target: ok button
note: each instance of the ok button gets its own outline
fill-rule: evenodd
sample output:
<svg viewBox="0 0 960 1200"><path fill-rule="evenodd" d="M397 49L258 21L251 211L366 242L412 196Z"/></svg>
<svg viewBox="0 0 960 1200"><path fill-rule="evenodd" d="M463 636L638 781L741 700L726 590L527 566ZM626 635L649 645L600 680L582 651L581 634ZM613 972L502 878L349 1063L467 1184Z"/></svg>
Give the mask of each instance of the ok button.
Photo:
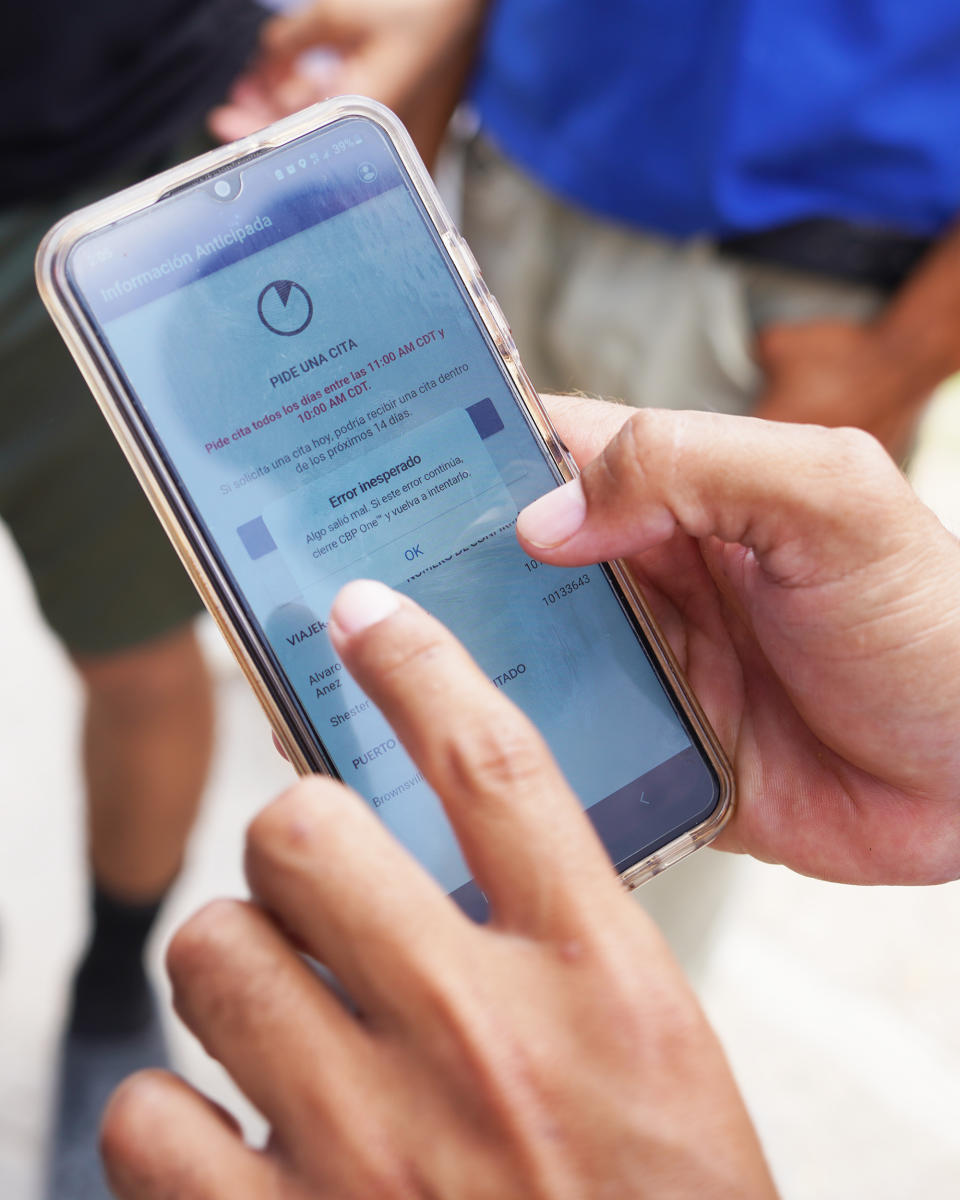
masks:
<svg viewBox="0 0 960 1200"><path fill-rule="evenodd" d="M406 560L411 562L424 555L419 544L417 544L408 548L404 552L404 556Z"/></svg>

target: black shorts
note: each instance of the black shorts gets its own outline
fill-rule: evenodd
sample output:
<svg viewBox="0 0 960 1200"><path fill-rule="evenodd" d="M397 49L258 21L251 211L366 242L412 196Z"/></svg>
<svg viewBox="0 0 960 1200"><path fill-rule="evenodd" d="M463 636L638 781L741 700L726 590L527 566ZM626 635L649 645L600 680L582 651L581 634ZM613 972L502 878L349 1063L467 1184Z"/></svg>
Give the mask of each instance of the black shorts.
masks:
<svg viewBox="0 0 960 1200"><path fill-rule="evenodd" d="M60 204L0 212L0 516L8 525L25 560L42 612L67 649L76 654L113 653L157 637L190 620L201 608L200 601L79 372L42 305L34 283L33 260L38 242L59 216L107 192L135 182L143 170L106 180L99 189L68 198ZM168 160L172 163L206 147L193 138Z"/></svg>

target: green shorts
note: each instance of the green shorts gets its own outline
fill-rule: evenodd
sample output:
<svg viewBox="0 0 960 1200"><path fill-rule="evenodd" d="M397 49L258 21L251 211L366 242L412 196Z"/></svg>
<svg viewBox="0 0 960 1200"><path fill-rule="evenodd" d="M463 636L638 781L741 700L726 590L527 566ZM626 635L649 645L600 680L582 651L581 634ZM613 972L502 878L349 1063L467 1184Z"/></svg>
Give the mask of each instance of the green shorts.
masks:
<svg viewBox="0 0 960 1200"><path fill-rule="evenodd" d="M0 516L8 525L25 560L41 608L48 622L71 653L85 655L118 652L171 631L201 611L200 601L79 372L44 309L33 281L33 257L40 239L59 216L107 192L135 182L139 171L105 181L104 186L53 205L0 212ZM202 148L194 142L185 147L183 157Z"/></svg>

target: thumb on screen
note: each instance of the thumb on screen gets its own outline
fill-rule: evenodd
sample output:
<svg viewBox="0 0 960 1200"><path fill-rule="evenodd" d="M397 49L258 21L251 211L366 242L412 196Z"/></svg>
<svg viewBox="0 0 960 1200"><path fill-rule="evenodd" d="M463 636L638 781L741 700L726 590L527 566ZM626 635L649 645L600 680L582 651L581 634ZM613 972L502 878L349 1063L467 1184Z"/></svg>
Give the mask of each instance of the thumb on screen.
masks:
<svg viewBox="0 0 960 1200"><path fill-rule="evenodd" d="M678 528L696 539L712 537L748 547L771 578L781 582L798 580L811 570L820 575L841 560L845 570L861 547L865 560L876 558L883 523L881 511L894 512L910 488L876 440L857 430L830 430L707 413L638 410L576 479L542 497L519 514L516 533L526 549L544 562L574 565L636 555L667 540Z"/></svg>

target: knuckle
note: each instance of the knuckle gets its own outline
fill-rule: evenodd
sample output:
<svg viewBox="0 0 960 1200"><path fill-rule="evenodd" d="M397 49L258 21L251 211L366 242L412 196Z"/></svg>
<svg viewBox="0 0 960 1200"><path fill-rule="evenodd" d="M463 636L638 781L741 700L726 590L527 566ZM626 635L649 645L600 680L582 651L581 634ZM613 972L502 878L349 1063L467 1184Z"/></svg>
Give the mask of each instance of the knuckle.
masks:
<svg viewBox="0 0 960 1200"><path fill-rule="evenodd" d="M218 899L207 904L176 932L169 945L166 957L167 969L175 988L179 989L187 981L193 981L216 968L222 957L243 938L250 916L250 906L241 901Z"/></svg>
<svg viewBox="0 0 960 1200"><path fill-rule="evenodd" d="M699 1053L710 1034L703 1012L694 994L663 943L658 953L656 946L637 944L637 956L624 963L623 944L617 951L604 937L597 957L592 963L597 984L593 989L601 1026L609 1032L615 1046L648 1061L664 1063L687 1063ZM632 964L646 960L647 966L641 975Z"/></svg>
<svg viewBox="0 0 960 1200"><path fill-rule="evenodd" d="M496 1007L478 1001L475 985L461 963L460 969L437 969L423 980L422 1007L429 1014L431 1027L438 1032L441 1050L458 1074L466 1074L476 1080L494 1076L501 1056L511 1057L509 1047L513 1044L512 1023L498 1014Z"/></svg>
<svg viewBox="0 0 960 1200"><path fill-rule="evenodd" d="M378 641L376 648L376 667L378 676L383 682L403 685L410 676L412 667L429 668L435 663L437 669L441 669L445 653L449 651L452 641L451 636L424 616L411 614L411 618L405 624L402 637L394 635L394 630L384 631L384 638ZM387 641L386 633L391 635Z"/></svg>
<svg viewBox="0 0 960 1200"><path fill-rule="evenodd" d="M325 1136L318 1140L302 1139L298 1148L307 1164L329 1179L349 1179L350 1187L343 1195L381 1200L405 1200L435 1194L422 1189L416 1165L403 1154L400 1141L392 1134L391 1125L373 1100L365 1110L365 1119L358 1122L355 1107L343 1104L335 1092L319 1078L315 1084L300 1087L297 1097L297 1128L305 1131L324 1130Z"/></svg>
<svg viewBox="0 0 960 1200"><path fill-rule="evenodd" d="M610 445L611 452L607 464L608 471L615 478L628 473L645 472L645 466L649 452L653 415L645 410L638 410L625 422L615 442Z"/></svg>
<svg viewBox="0 0 960 1200"><path fill-rule="evenodd" d="M257 814L249 824L246 834L246 861L249 870L311 849L315 842L330 835L342 817L342 810L332 801L343 798L344 787L331 780L314 777L306 777L299 780Z"/></svg>
<svg viewBox="0 0 960 1200"><path fill-rule="evenodd" d="M702 1056L712 1036L705 1018L695 999L690 995L672 989L653 999L652 1012L647 1012L641 1028L638 1022L636 1032L647 1039L647 1055L656 1062L670 1064L678 1073L702 1060Z"/></svg>
<svg viewBox="0 0 960 1200"><path fill-rule="evenodd" d="M481 1109L499 1124L499 1136L506 1143L516 1137L519 1129L538 1125L549 1116L557 1080L558 1042L547 1045L544 1039L531 1035L531 1025L514 1019L498 1005L478 1003L475 996L450 989L435 994L434 1027L436 1034L433 1049L447 1074L459 1080Z"/></svg>
<svg viewBox="0 0 960 1200"><path fill-rule="evenodd" d="M121 1083L110 1098L102 1119L99 1136L101 1154L113 1170L131 1171L141 1159L143 1148L150 1145L158 1111L167 1097L170 1079L163 1071L142 1071Z"/></svg>
<svg viewBox="0 0 960 1200"><path fill-rule="evenodd" d="M888 497L892 494L898 496L901 479L899 470L880 442L870 433L855 427L843 427L821 431L827 447L821 461L829 464L829 471L837 487L848 493L851 488L861 492L866 489Z"/></svg>
<svg viewBox="0 0 960 1200"><path fill-rule="evenodd" d="M314 1078L306 1077L298 1081L296 1099L296 1113L297 1127L305 1129L323 1129L329 1131L330 1141L342 1145L352 1138L352 1128L338 1110L336 1101L320 1071ZM329 1146L323 1144L320 1151L324 1154ZM282 1143L281 1135L275 1134L276 1139ZM310 1147L303 1147L309 1152Z"/></svg>
<svg viewBox="0 0 960 1200"><path fill-rule="evenodd" d="M621 510L627 505L652 499L651 488L659 492L673 469L679 448L682 415L673 412L640 409L633 413L602 455L605 486L608 501Z"/></svg>
<svg viewBox="0 0 960 1200"><path fill-rule="evenodd" d="M862 470L875 470L881 465L887 469L892 465L892 461L877 439L873 435L862 429L854 427L842 427L829 431L836 447L836 452L843 465Z"/></svg>
<svg viewBox="0 0 960 1200"><path fill-rule="evenodd" d="M507 711L477 724L468 734L461 733L452 739L447 748L448 769L454 787L493 795L525 789L541 781L551 762L544 746L538 735L518 711Z"/></svg>
<svg viewBox="0 0 960 1200"><path fill-rule="evenodd" d="M653 409L636 411L626 420L617 436L584 473L584 485L589 505L607 522L628 530L641 511L649 515L660 510L674 519L697 518L701 515L699 506L689 513L692 498L688 482L688 443L696 443L703 433L699 422L703 415Z"/></svg>
<svg viewBox="0 0 960 1200"><path fill-rule="evenodd" d="M356 1195L375 1197L379 1200L405 1200L431 1194L423 1190L422 1183L412 1164L404 1161L399 1154L390 1157L384 1156L382 1161L372 1162L364 1162L360 1170L361 1179L357 1181L359 1185Z"/></svg>

